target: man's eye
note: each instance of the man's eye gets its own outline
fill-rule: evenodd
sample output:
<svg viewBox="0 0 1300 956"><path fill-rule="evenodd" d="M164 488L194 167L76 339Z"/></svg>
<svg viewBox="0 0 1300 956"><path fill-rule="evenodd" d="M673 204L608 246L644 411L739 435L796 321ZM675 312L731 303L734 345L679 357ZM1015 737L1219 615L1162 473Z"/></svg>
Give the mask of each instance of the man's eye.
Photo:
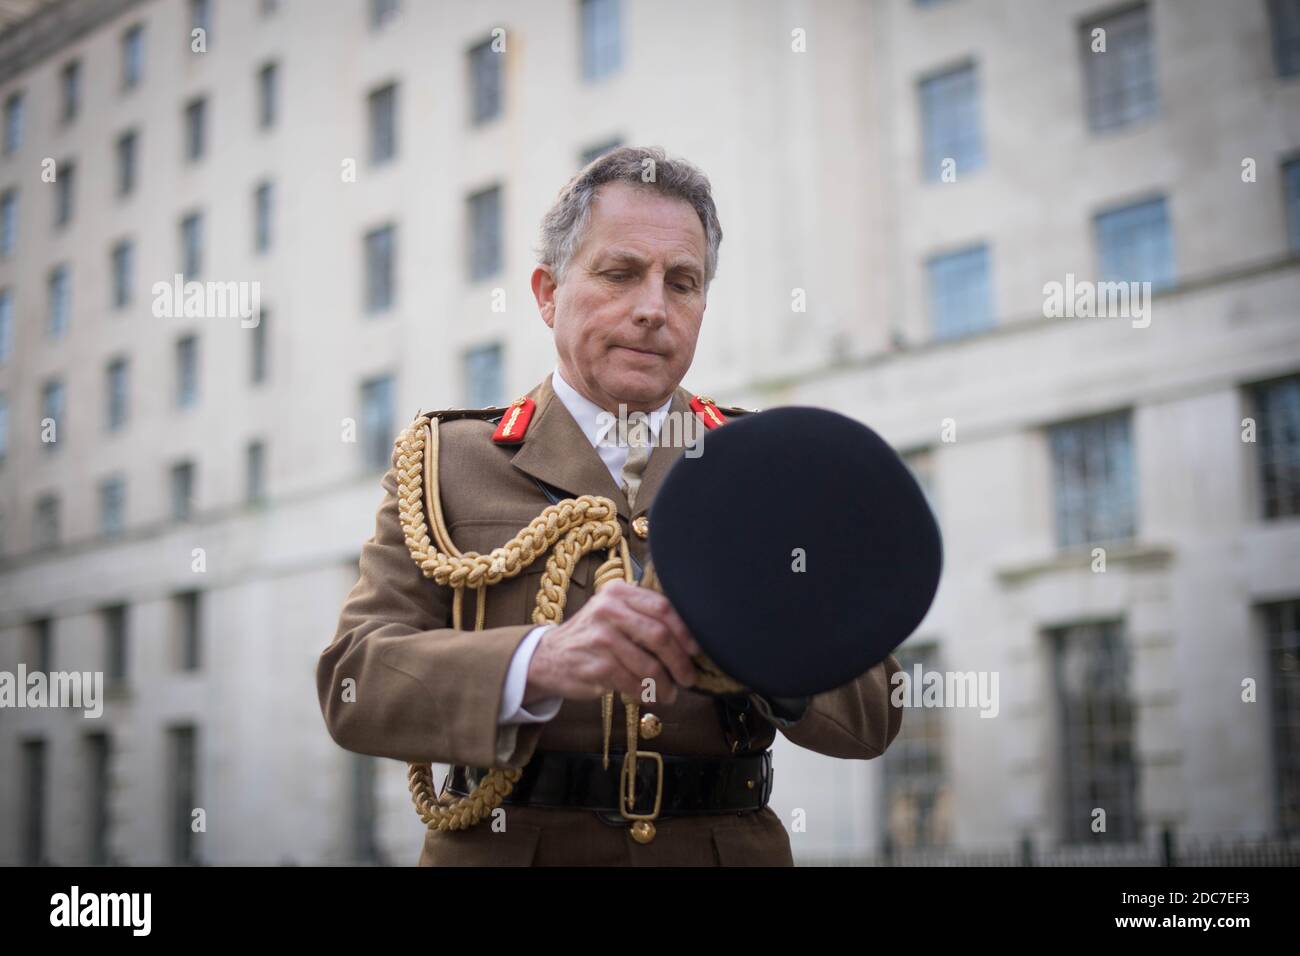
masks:
<svg viewBox="0 0 1300 956"><path fill-rule="evenodd" d="M607 271L604 275L614 281L622 281L628 278L628 273L623 271Z"/></svg>
<svg viewBox="0 0 1300 956"><path fill-rule="evenodd" d="M674 287L679 291L684 293L689 292L694 290L694 284L689 282L680 282L674 283Z"/></svg>

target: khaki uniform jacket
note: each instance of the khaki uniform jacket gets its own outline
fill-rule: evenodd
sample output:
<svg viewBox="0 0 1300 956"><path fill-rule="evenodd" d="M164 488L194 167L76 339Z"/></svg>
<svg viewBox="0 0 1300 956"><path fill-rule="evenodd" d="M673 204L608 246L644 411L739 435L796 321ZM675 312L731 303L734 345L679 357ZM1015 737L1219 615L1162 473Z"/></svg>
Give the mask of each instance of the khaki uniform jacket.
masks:
<svg viewBox="0 0 1300 956"><path fill-rule="evenodd" d="M335 638L318 659L318 697L330 736L347 750L410 762L522 768L537 750L601 752L604 742L599 700L566 701L550 722L502 726L497 723L511 655L531 628L533 604L545 565L544 555L515 577L489 587L484 631L451 630L451 589L424 577L408 552L397 512L395 467L389 467L374 535L362 548L359 579L343 606ZM450 537L459 551L485 553L508 542L550 503L532 477L572 496L591 493L615 501L629 548L643 566L649 559L648 541L632 533L630 520L648 511L658 489L683 447L653 447L633 511L583 431L552 390L549 376L528 394L538 403L522 444L508 447L490 440L495 426L483 416L441 421L439 463L442 507ZM645 846L632 840L627 825L610 825L588 810L506 806L504 832L494 831L491 818L464 831L426 831L420 865L793 865L789 837L779 817L769 808L750 813L658 818L655 838ZM838 759L868 759L881 755L899 731L902 709L890 705L890 676L900 668L892 656L851 683L814 697L802 719L779 731L795 744ZM662 720L662 733L639 746L666 754L729 756L731 750L713 697L682 690L675 703L642 705ZM576 563L565 609L567 620L592 596L593 572L608 554L598 550ZM616 694L611 751L626 747L623 707ZM778 728L761 718L750 751L760 752L773 742ZM692 394L678 387L670 409L685 420ZM467 590L462 627L473 628L474 595ZM345 678L355 679L355 701L345 702L341 688Z"/></svg>

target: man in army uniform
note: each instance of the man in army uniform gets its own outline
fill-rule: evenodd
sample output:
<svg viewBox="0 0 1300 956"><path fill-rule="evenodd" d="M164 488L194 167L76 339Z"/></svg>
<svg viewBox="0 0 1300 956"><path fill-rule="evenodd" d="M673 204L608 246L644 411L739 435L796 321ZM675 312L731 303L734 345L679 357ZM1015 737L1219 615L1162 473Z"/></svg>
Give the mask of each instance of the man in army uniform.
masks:
<svg viewBox="0 0 1300 956"><path fill-rule="evenodd" d="M363 546L359 579L343 608L335 637L320 657L317 674L320 702L330 736L348 750L411 762L454 765L448 792L463 795L488 768L524 768L524 777L504 803L505 827L485 821L467 829L427 830L420 865L793 865L788 833L767 802L771 784L770 746L778 730L799 746L841 759L868 759L880 755L898 733L902 711L890 704L890 676L900 668L892 656L841 688L797 701L773 701L754 693L718 697L692 691L698 645L664 594L620 580L594 591L600 553L586 554L575 565L561 624L529 624L545 561L491 587L481 631L451 629L452 590L427 578L413 560L400 522L396 451L373 537ZM486 554L505 543L556 500L594 494L614 502L633 565L640 570L649 559L649 511L663 478L685 449L656 441L666 419L696 416L709 428L745 411L717 405L679 386L692 361L722 235L707 179L693 166L655 149L624 147L595 160L566 186L545 218L532 286L542 318L552 330L557 358L555 371L509 408L432 413L438 418L437 480L446 527L459 552ZM641 813L658 797L662 807L651 826L634 834L608 795L617 791L621 753L602 761L601 697L612 690L644 700L644 687L655 687L635 726L638 752L654 750L636 800ZM621 410L643 429L635 439L610 440L608 424ZM355 695L339 692L346 678L354 679Z"/></svg>

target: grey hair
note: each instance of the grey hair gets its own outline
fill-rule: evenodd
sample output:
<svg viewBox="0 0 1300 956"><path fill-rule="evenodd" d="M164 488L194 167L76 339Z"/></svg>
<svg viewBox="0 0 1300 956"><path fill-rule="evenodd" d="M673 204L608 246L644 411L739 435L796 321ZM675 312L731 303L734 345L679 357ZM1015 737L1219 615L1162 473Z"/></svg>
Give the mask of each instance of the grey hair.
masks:
<svg viewBox="0 0 1300 956"><path fill-rule="evenodd" d="M704 230L706 245L704 285L707 290L716 272L722 233L708 178L697 167L683 159L669 157L661 147L625 147L616 148L594 160L568 182L542 220L540 240L536 253L539 262L551 269L557 283L561 282L587 231L595 198L600 187L610 182L623 182L686 201L696 211Z"/></svg>

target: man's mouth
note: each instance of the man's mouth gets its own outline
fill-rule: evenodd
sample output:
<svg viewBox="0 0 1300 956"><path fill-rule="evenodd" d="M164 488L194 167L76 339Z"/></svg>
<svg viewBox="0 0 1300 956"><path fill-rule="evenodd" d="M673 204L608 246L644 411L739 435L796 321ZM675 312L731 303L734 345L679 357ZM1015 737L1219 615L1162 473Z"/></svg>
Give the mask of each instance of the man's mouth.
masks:
<svg viewBox="0 0 1300 956"><path fill-rule="evenodd" d="M642 349L630 346L619 345L614 347L626 350L645 355L654 356L659 357L660 353L646 349Z"/></svg>

